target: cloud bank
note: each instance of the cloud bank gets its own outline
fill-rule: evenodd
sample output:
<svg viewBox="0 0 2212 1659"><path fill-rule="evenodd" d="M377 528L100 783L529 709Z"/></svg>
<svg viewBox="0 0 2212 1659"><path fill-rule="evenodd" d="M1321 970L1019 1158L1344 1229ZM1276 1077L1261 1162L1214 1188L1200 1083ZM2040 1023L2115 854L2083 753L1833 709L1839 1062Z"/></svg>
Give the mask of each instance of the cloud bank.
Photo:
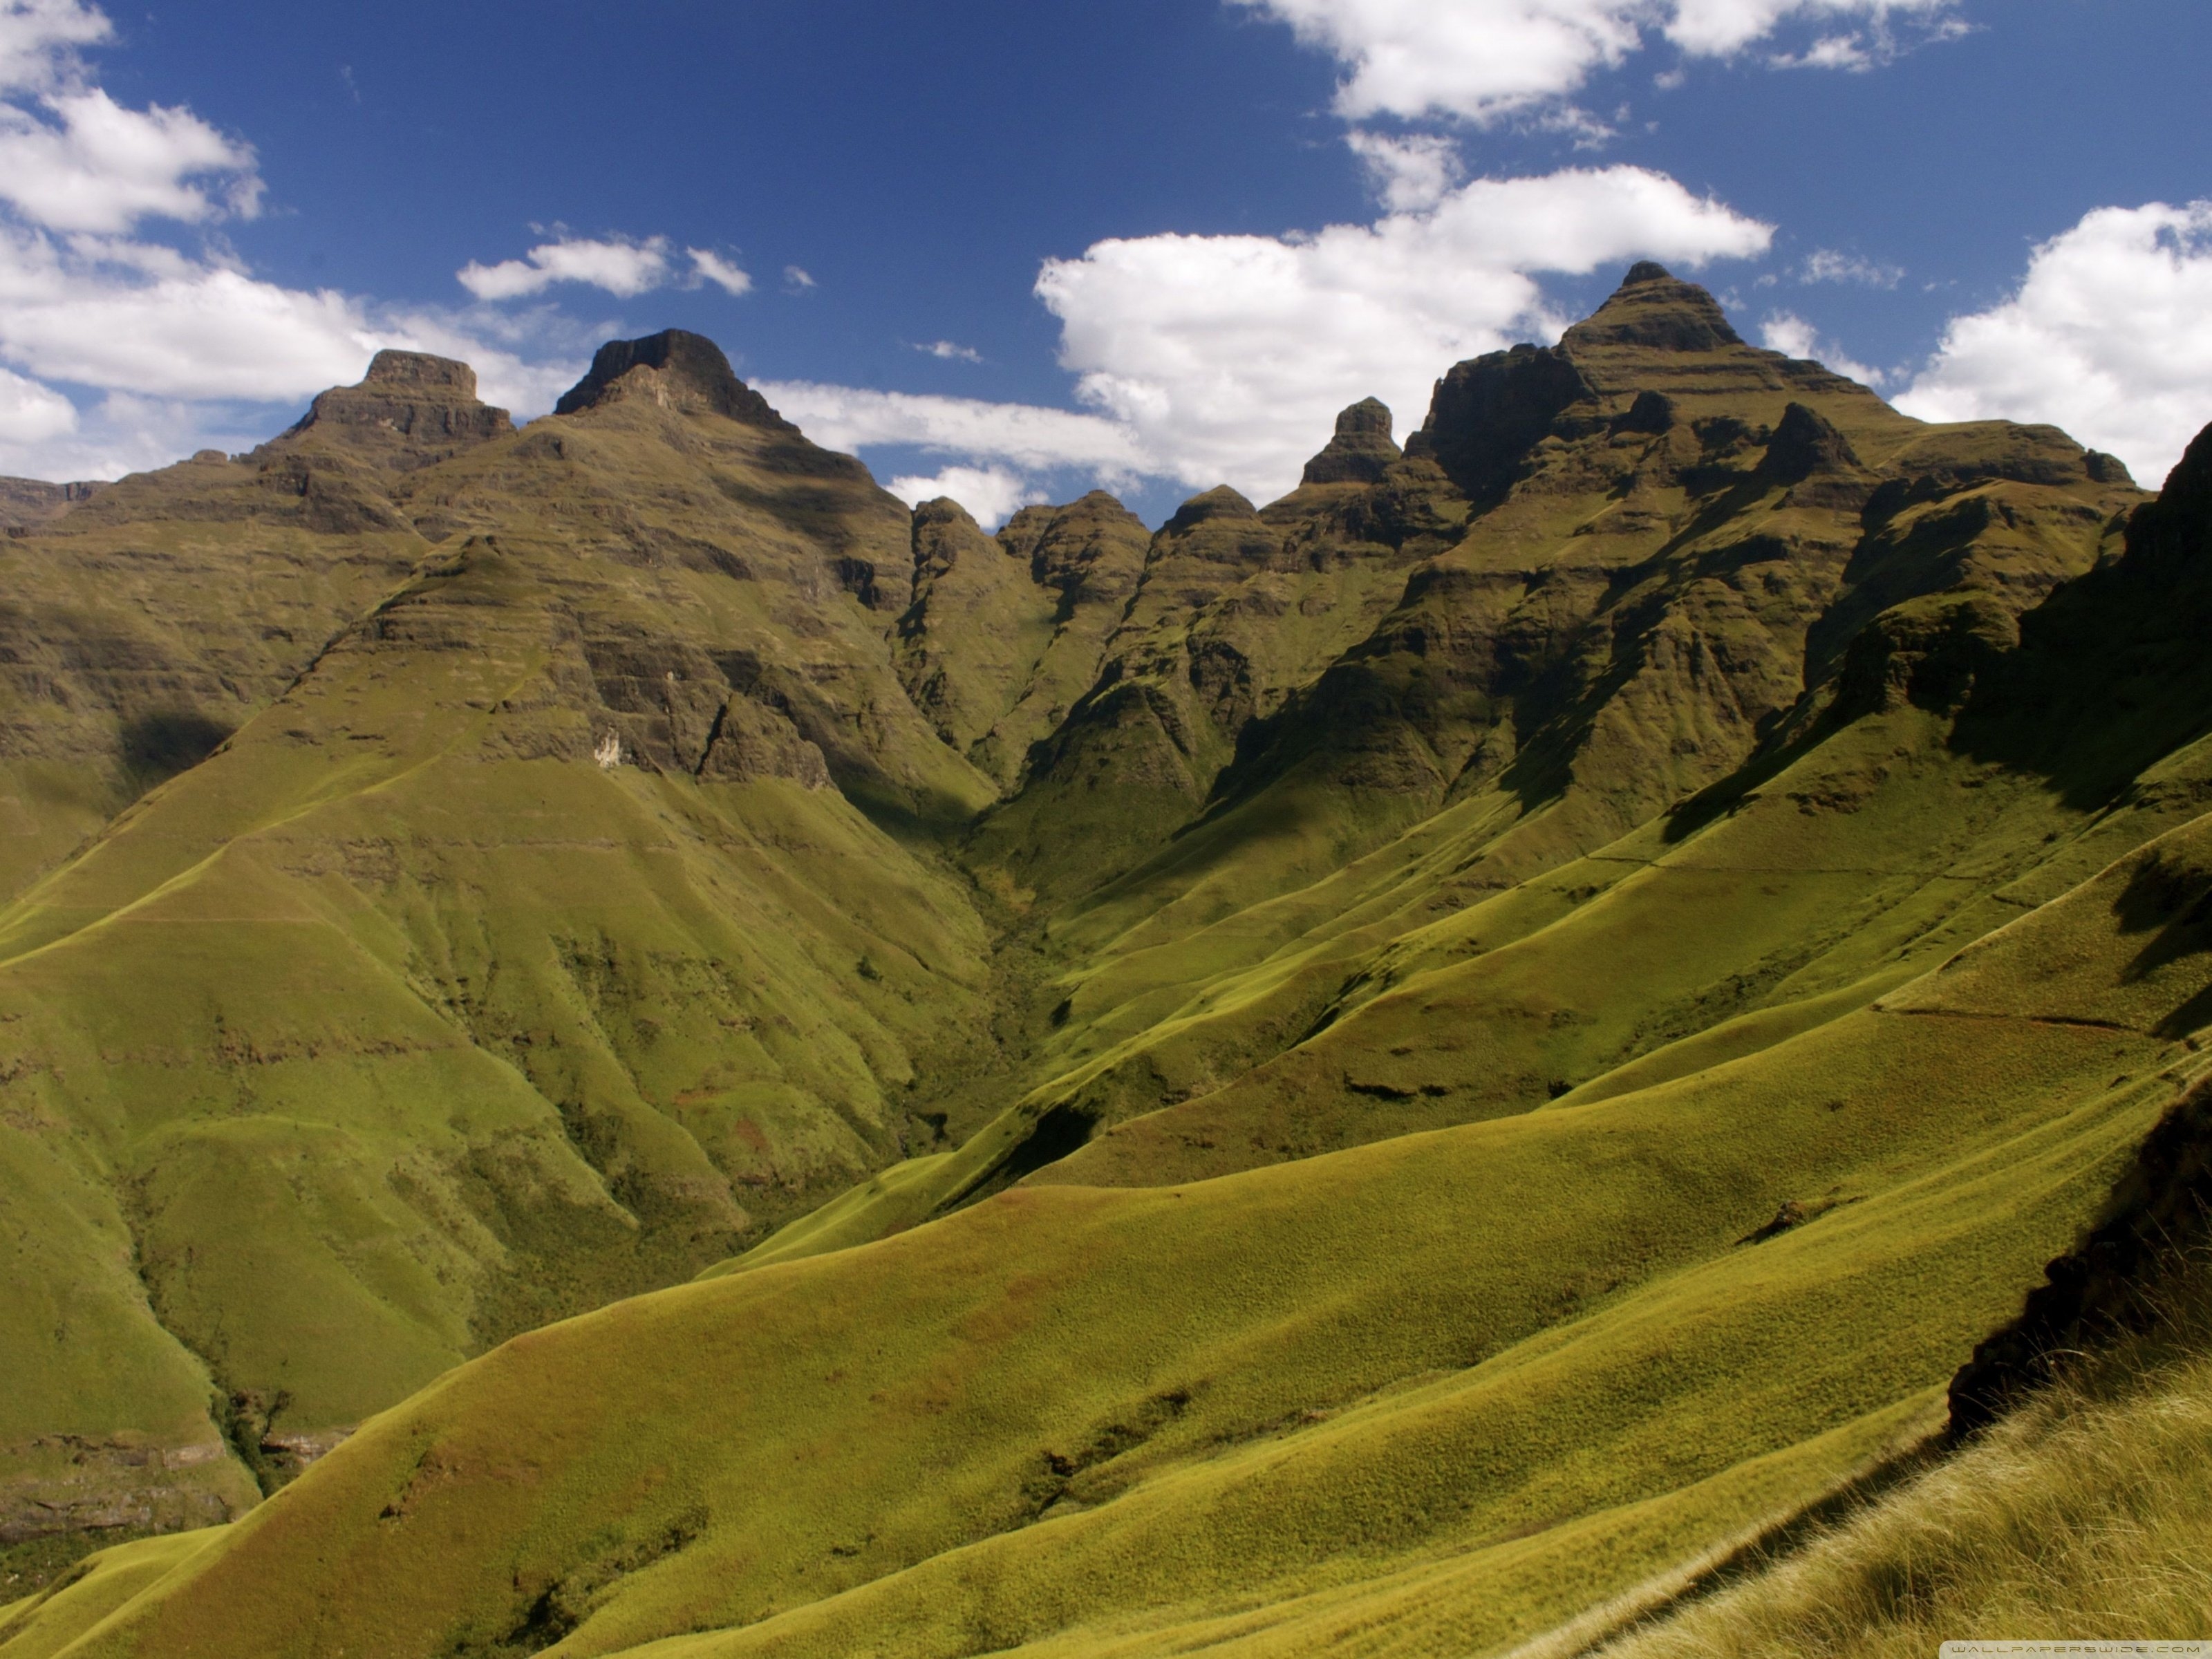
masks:
<svg viewBox="0 0 2212 1659"><path fill-rule="evenodd" d="M832 448L853 450L878 447L913 447L968 459L1001 461L1034 471L1078 469L1103 478L1126 480L1156 469L1134 433L1125 426L1101 416L1040 406L878 391L814 383L763 380L757 387L787 417L799 424L815 441Z"/></svg>
<svg viewBox="0 0 2212 1659"><path fill-rule="evenodd" d="M2148 487L2157 488L2192 437L2212 421L2212 201L2100 209L2036 249L2019 290L2000 304L1951 322L1931 362L1897 404L1908 413L1936 422L1996 417L2057 423L2081 442L2118 454Z"/></svg>

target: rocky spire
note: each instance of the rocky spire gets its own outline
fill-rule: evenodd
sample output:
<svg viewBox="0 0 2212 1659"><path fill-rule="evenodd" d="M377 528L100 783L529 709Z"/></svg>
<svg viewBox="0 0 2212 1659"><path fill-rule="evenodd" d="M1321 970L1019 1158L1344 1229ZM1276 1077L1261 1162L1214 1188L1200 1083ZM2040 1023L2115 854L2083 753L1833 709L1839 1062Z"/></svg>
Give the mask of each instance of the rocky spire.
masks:
<svg viewBox="0 0 2212 1659"><path fill-rule="evenodd" d="M758 394L737 377L721 348L702 335L672 329L638 339L611 342L600 347L586 375L556 403L555 413L566 416L605 403L641 396L683 412L718 414L749 425L781 432L796 431Z"/></svg>
<svg viewBox="0 0 2212 1659"><path fill-rule="evenodd" d="M1379 481L1390 464L1401 458L1401 452L1392 437L1393 416L1389 408L1379 400L1370 397L1340 413L1332 441L1305 465L1303 480L1307 485L1346 483L1370 483Z"/></svg>

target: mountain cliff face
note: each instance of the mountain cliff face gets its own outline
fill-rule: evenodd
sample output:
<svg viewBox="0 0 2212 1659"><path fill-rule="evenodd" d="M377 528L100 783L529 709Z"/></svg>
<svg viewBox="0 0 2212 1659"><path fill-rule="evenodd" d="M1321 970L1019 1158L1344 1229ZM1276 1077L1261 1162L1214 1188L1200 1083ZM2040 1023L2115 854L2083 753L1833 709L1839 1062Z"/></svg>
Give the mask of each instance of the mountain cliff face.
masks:
<svg viewBox="0 0 2212 1659"><path fill-rule="evenodd" d="M909 511L780 417L697 336L611 343L553 416L516 431L459 363L389 352L270 444L108 484L0 542L0 1538L251 1518L191 1540L156 1536L33 1607L0 1611L0 1638L149 1655L227 1641L264 1652L616 1653L670 1638L698 1654L1322 1646L1357 1627L1385 1650L1505 1646L1826 1487L1905 1431L2079 1223L2195 1063L2212 973L2197 939L2206 782L2204 444L2152 505L2118 465L2041 426L1919 424L1827 369L1745 345L1706 293L1648 264L1565 337L1452 367L1401 450L1381 404L1354 404L1283 501L1205 492L1152 533L1106 495L1021 512L994 537L950 501Z"/></svg>

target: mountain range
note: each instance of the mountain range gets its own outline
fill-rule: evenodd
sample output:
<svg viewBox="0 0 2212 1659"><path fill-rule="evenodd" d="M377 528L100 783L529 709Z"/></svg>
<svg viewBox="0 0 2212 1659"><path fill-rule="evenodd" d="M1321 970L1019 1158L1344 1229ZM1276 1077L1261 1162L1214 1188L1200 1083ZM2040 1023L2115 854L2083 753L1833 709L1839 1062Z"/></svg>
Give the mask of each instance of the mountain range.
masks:
<svg viewBox="0 0 2212 1659"><path fill-rule="evenodd" d="M1706 291L1644 264L1565 337L1451 366L1402 450L1379 402L1346 409L1291 495L1262 507L1218 488L1152 531L1106 494L1020 510L994 535L950 500L908 508L781 416L697 335L610 343L553 415L517 428L459 362L390 350L262 447L104 483L0 488L0 1654L906 1656L1492 1652L1609 1637L1741 1544L2002 1410L2033 1343L1990 1344L2066 1252L2180 1158L2212 1000L2212 434L2155 495L2051 426L1920 423L1823 366L1747 345Z"/></svg>

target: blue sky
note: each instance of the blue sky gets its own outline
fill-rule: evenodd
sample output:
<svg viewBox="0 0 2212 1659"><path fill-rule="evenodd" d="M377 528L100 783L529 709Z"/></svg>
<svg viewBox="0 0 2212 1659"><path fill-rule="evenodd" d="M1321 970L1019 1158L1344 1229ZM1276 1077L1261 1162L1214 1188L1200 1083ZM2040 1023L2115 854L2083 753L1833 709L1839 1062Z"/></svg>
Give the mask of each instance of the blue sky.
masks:
<svg viewBox="0 0 2212 1659"><path fill-rule="evenodd" d="M941 484L985 516L1104 482L1155 520L1191 491L1225 479L1259 496L1286 487L1341 404L1378 392L1413 428L1431 380L1460 355L1557 332L1648 254L1713 286L1749 335L1869 378L1918 414L2052 419L2153 476L2212 415L2212 9L2185 0L1133 0L1114 5L663 1L313 7L235 0L100 9L81 0L0 0L0 471L94 477L262 438L386 343L465 355L520 416L543 412L601 338L678 325L710 334L801 423L909 495Z"/></svg>

